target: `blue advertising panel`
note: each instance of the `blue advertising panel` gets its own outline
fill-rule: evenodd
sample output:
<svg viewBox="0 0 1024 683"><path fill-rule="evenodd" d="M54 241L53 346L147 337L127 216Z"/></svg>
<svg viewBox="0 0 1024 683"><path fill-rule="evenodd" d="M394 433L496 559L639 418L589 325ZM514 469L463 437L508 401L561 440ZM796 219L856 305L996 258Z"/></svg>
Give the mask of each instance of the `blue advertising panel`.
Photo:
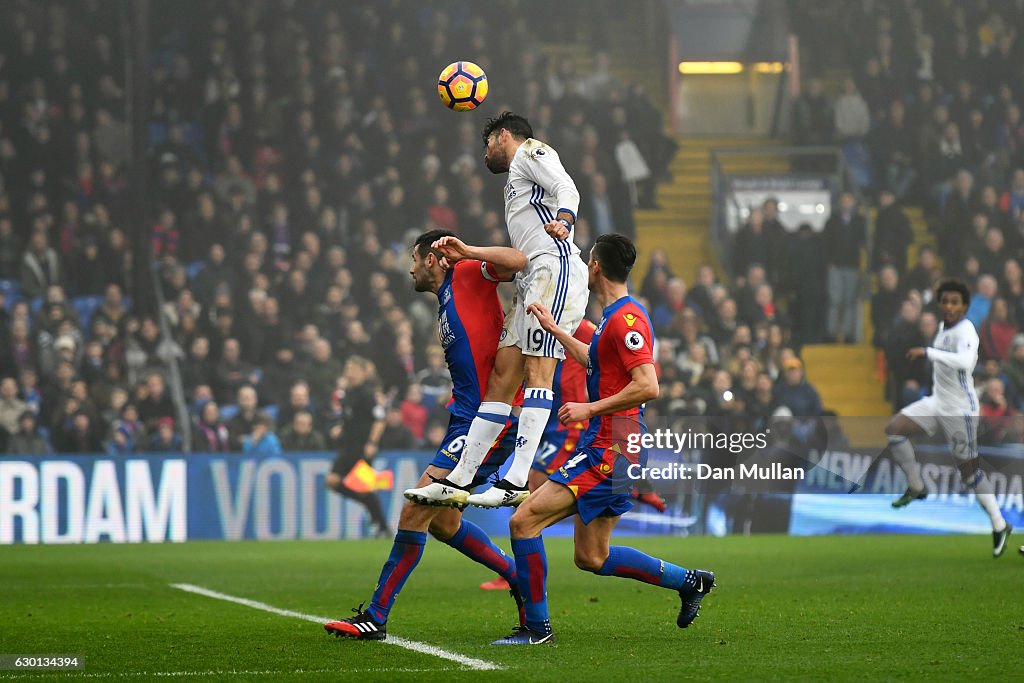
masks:
<svg viewBox="0 0 1024 683"><path fill-rule="evenodd" d="M789 533L795 535L866 533L979 533L991 531L989 519L977 503L973 493L964 492L954 462L945 448L920 445L917 449L922 466L922 477L930 493L927 498L901 509L892 509L891 503L906 486L906 477L887 456L876 460L877 454L836 451L827 452L815 468L808 470L807 479L799 484L792 499ZM980 448L979 453L986 465L987 475L993 486L995 497L1005 519L1017 529L1024 523L1024 492L1022 488L1022 454L1020 448ZM851 481L864 482L860 491L852 495L848 494Z"/></svg>

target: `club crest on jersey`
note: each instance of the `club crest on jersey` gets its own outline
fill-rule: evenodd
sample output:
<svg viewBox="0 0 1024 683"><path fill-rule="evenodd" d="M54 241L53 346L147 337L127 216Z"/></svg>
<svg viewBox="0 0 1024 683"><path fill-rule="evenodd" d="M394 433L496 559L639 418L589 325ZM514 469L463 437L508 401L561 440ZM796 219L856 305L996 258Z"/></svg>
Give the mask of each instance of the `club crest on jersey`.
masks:
<svg viewBox="0 0 1024 683"><path fill-rule="evenodd" d="M623 317L628 327L633 327L638 317L630 313L624 313Z"/></svg>
<svg viewBox="0 0 1024 683"><path fill-rule="evenodd" d="M446 349L455 342L455 335L452 331L448 319L446 310L440 317L439 321L438 334L440 344Z"/></svg>
<svg viewBox="0 0 1024 683"><path fill-rule="evenodd" d="M446 289L442 297L442 305L447 305L451 300L451 289Z"/></svg>
<svg viewBox="0 0 1024 683"><path fill-rule="evenodd" d="M503 328L501 331L499 338L499 342L504 341L506 338L508 333L507 329Z"/></svg>
<svg viewBox="0 0 1024 683"><path fill-rule="evenodd" d="M643 336L638 331L632 330L627 333L624 338L625 346L632 351L636 351L642 348L645 344Z"/></svg>

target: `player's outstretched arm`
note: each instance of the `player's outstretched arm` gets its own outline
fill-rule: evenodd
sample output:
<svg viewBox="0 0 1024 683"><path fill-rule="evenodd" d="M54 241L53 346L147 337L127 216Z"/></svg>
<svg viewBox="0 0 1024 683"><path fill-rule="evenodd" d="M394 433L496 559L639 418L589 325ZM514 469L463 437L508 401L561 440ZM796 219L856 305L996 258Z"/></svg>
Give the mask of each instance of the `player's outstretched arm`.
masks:
<svg viewBox="0 0 1024 683"><path fill-rule="evenodd" d="M474 259L486 262L491 265L498 278L502 280L508 279L527 266L526 256L521 252L515 249L507 247L479 247L467 245L455 236L445 236L434 242L431 246L442 253L449 266L460 260L467 259Z"/></svg>
<svg viewBox="0 0 1024 683"><path fill-rule="evenodd" d="M568 403L564 404L559 411L559 418L563 423L568 421L588 419L592 417L609 414L639 406L647 401L657 398L660 392L659 382L653 364L646 363L630 369L631 381L624 388L617 393L588 404L580 404Z"/></svg>
<svg viewBox="0 0 1024 683"><path fill-rule="evenodd" d="M968 346L962 350L957 352L946 351L932 347L913 347L906 354L908 359L913 360L924 357L937 363L959 370L973 371L977 361L976 350Z"/></svg>
<svg viewBox="0 0 1024 683"><path fill-rule="evenodd" d="M576 339L561 329L555 321L549 309L539 302L534 302L527 307L527 312L535 316L543 329L550 333L563 345L568 355L584 367L589 366L589 345Z"/></svg>

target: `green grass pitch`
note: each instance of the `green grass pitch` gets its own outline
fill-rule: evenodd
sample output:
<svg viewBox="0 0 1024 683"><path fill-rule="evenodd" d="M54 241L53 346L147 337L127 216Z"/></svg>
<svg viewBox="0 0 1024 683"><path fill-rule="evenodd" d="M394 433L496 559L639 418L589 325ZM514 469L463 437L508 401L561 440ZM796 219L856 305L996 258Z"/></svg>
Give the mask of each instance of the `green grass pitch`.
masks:
<svg viewBox="0 0 1024 683"><path fill-rule="evenodd" d="M605 681L634 680L878 680L882 679L1013 680L1024 663L1024 562L1013 545L1000 560L991 560L988 536L867 536L799 538L764 536L715 538L641 538L624 541L667 560L717 571L719 586L704 603L700 618L686 631L674 626L679 601L674 593L628 580L590 575L573 567L570 539L548 539L549 601L559 643L553 647L494 648L488 642L507 633L515 620L512 602L506 593L478 591L477 585L492 576L448 547L432 541L392 610L388 633L500 666L499 671L476 671L449 660L387 644L333 639L317 624L173 589L171 583L188 583L300 613L338 618L369 597L390 545L385 541L280 543L189 543L177 545L12 546L0 549L0 653L86 655L86 671L48 674L0 672L0 679L146 680L157 676L228 680Z"/></svg>

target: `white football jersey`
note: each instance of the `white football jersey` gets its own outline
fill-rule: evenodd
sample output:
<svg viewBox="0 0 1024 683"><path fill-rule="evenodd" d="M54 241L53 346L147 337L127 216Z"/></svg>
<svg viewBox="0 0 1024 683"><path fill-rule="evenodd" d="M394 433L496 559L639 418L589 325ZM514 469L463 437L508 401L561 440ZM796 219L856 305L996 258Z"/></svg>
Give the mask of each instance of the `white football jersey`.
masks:
<svg viewBox="0 0 1024 683"><path fill-rule="evenodd" d="M577 187L562 165L556 151L544 143L530 137L519 146L510 164L505 191L505 217L512 247L521 251L530 259L540 254L548 253L557 256L563 256L565 243L569 245L571 254L579 254L580 250L573 242L574 231L570 230L570 235L559 248L558 242L544 231L544 224L555 220L559 210L567 210L576 218L580 199Z"/></svg>
<svg viewBox="0 0 1024 683"><path fill-rule="evenodd" d="M933 344L926 349L927 356L933 363L933 384L932 393L943 405L947 405L958 412L968 412L977 415L979 411L978 398L974 388L973 375L978 360L979 336L972 322L965 317L947 330L942 322Z"/></svg>

